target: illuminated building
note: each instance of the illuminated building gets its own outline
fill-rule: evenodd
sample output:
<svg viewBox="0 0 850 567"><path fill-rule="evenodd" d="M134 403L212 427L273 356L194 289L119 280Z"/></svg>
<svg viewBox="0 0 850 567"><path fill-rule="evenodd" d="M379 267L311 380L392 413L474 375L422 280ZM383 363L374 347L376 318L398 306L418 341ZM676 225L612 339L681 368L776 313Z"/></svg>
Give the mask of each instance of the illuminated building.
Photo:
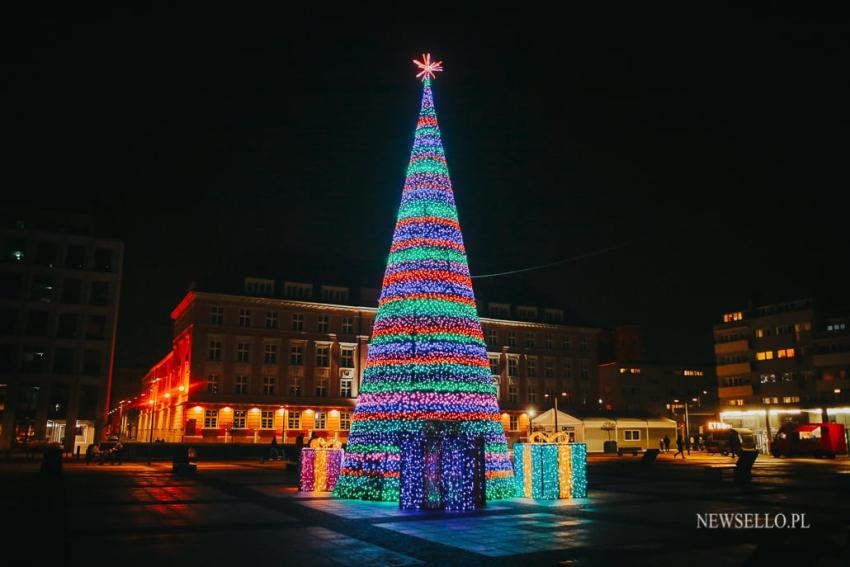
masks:
<svg viewBox="0 0 850 567"><path fill-rule="evenodd" d="M810 298L788 302L754 306L722 316L723 322L714 326L715 349L721 421L735 426L753 429L760 450L767 451L769 441L784 421L816 422L831 421L846 423L850 405L850 395L847 390L850 365L850 336L847 331L847 319L822 317Z"/></svg>
<svg viewBox="0 0 850 567"><path fill-rule="evenodd" d="M84 215L56 214L46 211L23 211L5 210L0 213L0 245L3 256L0 262L0 394L2 417L0 429L0 449L8 449L13 441L45 441L62 443L66 452L84 451L88 444L101 439L105 428L112 373L123 258L123 243L93 237L92 220Z"/></svg>

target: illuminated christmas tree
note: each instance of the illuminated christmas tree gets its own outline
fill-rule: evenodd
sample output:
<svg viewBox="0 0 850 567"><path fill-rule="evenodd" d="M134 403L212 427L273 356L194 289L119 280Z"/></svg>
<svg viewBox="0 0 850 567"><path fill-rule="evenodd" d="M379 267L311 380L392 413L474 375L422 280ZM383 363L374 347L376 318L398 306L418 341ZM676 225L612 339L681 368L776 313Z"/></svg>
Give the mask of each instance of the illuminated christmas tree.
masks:
<svg viewBox="0 0 850 567"><path fill-rule="evenodd" d="M425 54L422 61L416 61L423 84L421 108L370 344L360 392L353 417L344 462L334 494L339 497L372 500L399 501L400 453L403 437L443 422L454 431L483 438L487 499L513 497L512 469L474 295L460 226L433 102L431 83L442 62L434 62Z"/></svg>

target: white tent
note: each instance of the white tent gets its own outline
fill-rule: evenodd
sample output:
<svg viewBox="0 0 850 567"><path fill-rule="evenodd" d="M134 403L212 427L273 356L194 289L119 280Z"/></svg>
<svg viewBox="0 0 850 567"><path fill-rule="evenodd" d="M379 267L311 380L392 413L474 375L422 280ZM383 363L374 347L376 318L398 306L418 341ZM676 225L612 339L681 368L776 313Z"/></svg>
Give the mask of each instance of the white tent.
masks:
<svg viewBox="0 0 850 567"><path fill-rule="evenodd" d="M584 426L581 420L558 410L557 414L558 428L560 431L573 432L576 442L584 442ZM532 419L532 427L534 431L555 432L555 412L554 408L546 411L537 416Z"/></svg>

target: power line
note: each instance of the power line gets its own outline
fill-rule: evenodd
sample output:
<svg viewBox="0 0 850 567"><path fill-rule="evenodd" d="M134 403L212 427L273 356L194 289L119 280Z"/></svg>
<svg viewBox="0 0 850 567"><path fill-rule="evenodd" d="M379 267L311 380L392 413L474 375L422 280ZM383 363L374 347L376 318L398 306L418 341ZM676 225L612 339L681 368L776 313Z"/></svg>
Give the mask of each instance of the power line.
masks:
<svg viewBox="0 0 850 567"><path fill-rule="evenodd" d="M471 276L472 279L479 279L503 276L543 269L558 265L566 264L620 249L630 245L633 241L626 241L621 243L601 249L570 257L539 265L502 272L488 274L484 274Z"/></svg>

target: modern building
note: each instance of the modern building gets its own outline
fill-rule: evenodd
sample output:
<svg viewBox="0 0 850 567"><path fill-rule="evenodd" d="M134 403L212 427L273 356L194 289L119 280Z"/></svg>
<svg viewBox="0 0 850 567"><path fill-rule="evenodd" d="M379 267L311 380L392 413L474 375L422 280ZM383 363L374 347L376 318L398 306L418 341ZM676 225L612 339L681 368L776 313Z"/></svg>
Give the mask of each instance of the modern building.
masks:
<svg viewBox="0 0 850 567"><path fill-rule="evenodd" d="M106 421L113 363L123 257L123 243L94 237L90 217L41 211L6 211L0 214L0 236L3 256L0 266L0 399L4 399L0 424L0 448L7 449L17 443L45 441L62 443L66 451L83 448L100 436Z"/></svg>
<svg viewBox="0 0 850 567"><path fill-rule="evenodd" d="M639 327L630 324L607 331L603 342L608 348L603 349L603 359L599 365L599 407L609 411L646 412L651 415L671 417L681 424L682 433L700 434L705 433L706 423L717 418L717 385L714 368L698 365L677 365L654 362L647 360Z"/></svg>
<svg viewBox="0 0 850 567"><path fill-rule="evenodd" d="M363 289L355 294L354 288L248 277L240 293L189 292L171 314L176 326L171 351L145 374L142 383L143 404L138 440L241 442L267 442L274 436L291 444L300 433L346 441L361 378L377 304L377 289ZM578 403L592 402L597 368L597 329L565 325L563 310L489 302L480 308L494 382L498 390L504 428L514 440L527 434L529 416L546 407L557 392Z"/></svg>
<svg viewBox="0 0 850 567"><path fill-rule="evenodd" d="M820 317L811 298L759 306L723 314L723 321L714 327L715 348L721 420L734 426L747 427L755 431L758 445L763 451L768 451L770 441L782 423L788 420L813 423L831 421L846 423L850 408L850 398L847 393L850 340L846 330L847 320Z"/></svg>

